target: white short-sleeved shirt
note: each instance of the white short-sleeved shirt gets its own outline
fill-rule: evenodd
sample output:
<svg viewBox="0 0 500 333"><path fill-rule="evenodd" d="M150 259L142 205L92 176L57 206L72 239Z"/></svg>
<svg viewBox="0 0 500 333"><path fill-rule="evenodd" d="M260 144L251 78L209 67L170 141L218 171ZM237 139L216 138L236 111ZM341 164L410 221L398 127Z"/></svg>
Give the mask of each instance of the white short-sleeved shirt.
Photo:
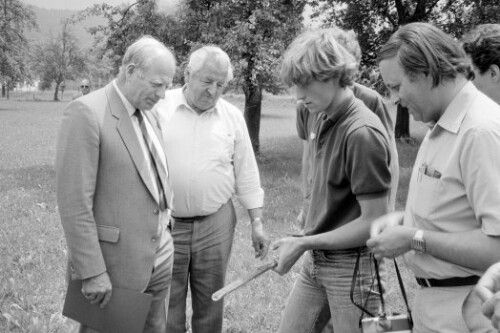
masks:
<svg viewBox="0 0 500 333"><path fill-rule="evenodd" d="M419 150L412 173L404 220L405 225L414 226L420 229L452 233L480 229L487 235L500 236L500 107L480 91L469 81L451 102L437 123L426 135ZM447 262L427 254L421 254L411 251L404 255L407 263L417 277L442 279L453 277L462 277L482 274L482 272Z"/></svg>

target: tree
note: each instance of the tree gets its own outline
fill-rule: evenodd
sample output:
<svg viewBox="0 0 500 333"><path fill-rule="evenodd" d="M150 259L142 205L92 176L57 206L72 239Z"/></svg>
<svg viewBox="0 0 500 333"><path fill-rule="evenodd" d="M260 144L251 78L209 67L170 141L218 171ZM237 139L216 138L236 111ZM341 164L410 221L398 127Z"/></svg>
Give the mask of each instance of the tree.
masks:
<svg viewBox="0 0 500 333"><path fill-rule="evenodd" d="M315 16L322 12L324 23L334 22L339 26L346 29L352 29L357 33L363 55L362 66L371 67L375 65L376 53L379 48L399 26L408 23L425 21L433 23L439 26L444 30L458 38L477 24L492 22L497 22L500 12L500 3L496 0L418 0L414 1L394 0L329 0L325 1L309 1L316 9ZM409 114L405 108L398 108L396 122L395 134L397 138L406 139L410 138L409 127Z"/></svg>
<svg viewBox="0 0 500 333"><path fill-rule="evenodd" d="M288 44L302 26L302 12L307 0L234 0L230 1L218 0L187 0L181 3L173 15L161 13L157 10L156 0L141 0L127 7L113 7L105 5L97 5L87 10L83 15L99 13L108 19L108 26L96 27L93 32L96 36L101 35L107 40L105 48L112 51L118 61L128 45L142 34L149 34L158 37L167 45L172 46L183 69L188 53L200 44L217 44L228 53L233 61L235 77L232 88L242 88L245 95L245 116L255 153L259 152L259 139L262 95L263 89L274 94L284 89L275 74L281 55Z"/></svg>
<svg viewBox="0 0 500 333"><path fill-rule="evenodd" d="M74 79L77 75L85 70L86 64L82 51L78 47L76 38L72 32L70 26L70 22L64 19L61 23L61 31L55 38L51 36L48 41L35 45L34 51L32 55L32 68L40 77L41 82L39 88L43 90L50 88L53 82L55 82L54 101L59 101L58 94L60 90L61 84L67 80Z"/></svg>
<svg viewBox="0 0 500 333"><path fill-rule="evenodd" d="M28 44L27 40L24 35L25 30L37 27L35 15L31 9L24 5L22 1L18 0L0 0L0 83L2 86L2 97L8 96L9 91L13 84L23 81L30 77L26 63L26 58L25 56Z"/></svg>

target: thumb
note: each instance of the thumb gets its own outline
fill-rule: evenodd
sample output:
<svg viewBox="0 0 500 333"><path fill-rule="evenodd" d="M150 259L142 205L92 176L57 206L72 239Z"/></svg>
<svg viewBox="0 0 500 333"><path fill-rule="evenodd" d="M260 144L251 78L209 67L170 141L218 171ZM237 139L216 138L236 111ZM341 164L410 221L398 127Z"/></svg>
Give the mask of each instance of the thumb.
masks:
<svg viewBox="0 0 500 333"><path fill-rule="evenodd" d="M493 292L487 288L481 285L477 285L475 288L475 291L483 303L493 297Z"/></svg>
<svg viewBox="0 0 500 333"><path fill-rule="evenodd" d="M279 248L281 243L281 241L279 240L272 242L269 247L271 250L275 250Z"/></svg>

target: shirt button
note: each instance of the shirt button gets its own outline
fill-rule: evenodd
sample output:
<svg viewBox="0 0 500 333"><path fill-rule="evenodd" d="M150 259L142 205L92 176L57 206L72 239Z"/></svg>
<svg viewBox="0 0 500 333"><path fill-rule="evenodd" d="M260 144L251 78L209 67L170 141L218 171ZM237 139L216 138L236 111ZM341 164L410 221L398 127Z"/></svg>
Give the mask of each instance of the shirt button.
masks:
<svg viewBox="0 0 500 333"><path fill-rule="evenodd" d="M151 240L153 243L157 241L157 238L156 237L152 237Z"/></svg>
<svg viewBox="0 0 500 333"><path fill-rule="evenodd" d="M156 209L152 212L156 215L160 214L159 213L159 210L157 209Z"/></svg>

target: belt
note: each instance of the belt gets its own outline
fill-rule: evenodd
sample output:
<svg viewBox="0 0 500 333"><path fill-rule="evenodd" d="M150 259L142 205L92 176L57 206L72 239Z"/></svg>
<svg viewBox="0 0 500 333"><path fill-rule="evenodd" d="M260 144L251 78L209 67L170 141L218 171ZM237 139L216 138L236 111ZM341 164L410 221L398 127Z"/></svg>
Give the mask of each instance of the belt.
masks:
<svg viewBox="0 0 500 333"><path fill-rule="evenodd" d="M174 221L187 222L199 221L204 219L210 215L203 215L205 216L201 216L183 217L172 217L176 220Z"/></svg>
<svg viewBox="0 0 500 333"><path fill-rule="evenodd" d="M423 287L453 287L464 286L475 285L479 280L480 276L470 276L466 277L456 277L444 279L435 279L415 278L418 284Z"/></svg>

